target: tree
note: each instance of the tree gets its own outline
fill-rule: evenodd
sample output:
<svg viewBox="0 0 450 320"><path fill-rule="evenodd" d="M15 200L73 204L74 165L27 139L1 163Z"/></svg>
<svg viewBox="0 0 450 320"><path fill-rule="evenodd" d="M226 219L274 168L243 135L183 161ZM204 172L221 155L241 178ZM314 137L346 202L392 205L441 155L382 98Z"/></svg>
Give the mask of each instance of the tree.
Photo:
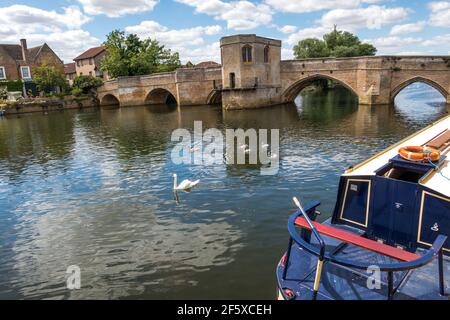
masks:
<svg viewBox="0 0 450 320"><path fill-rule="evenodd" d="M309 38L303 40L298 43L298 45L294 46L294 53L297 59L308 58L328 57L331 54L325 42L321 40L313 38Z"/></svg>
<svg viewBox="0 0 450 320"><path fill-rule="evenodd" d="M88 75L80 75L82 76L77 76L73 81L73 88L72 93L73 91L74 95L78 95L82 93L87 94L91 92L91 90L95 89L103 84L103 81L99 78Z"/></svg>
<svg viewBox="0 0 450 320"><path fill-rule="evenodd" d="M39 90L48 93L54 91L58 87L65 89L69 86L64 75L61 70L57 69L53 66L42 65L37 67L33 71L33 77L36 84Z"/></svg>
<svg viewBox="0 0 450 320"><path fill-rule="evenodd" d="M105 44L108 55L103 60L101 69L108 72L109 75L114 78L121 76L131 76L149 74L157 72L165 72L172 71L180 67L181 63L177 52L173 52L169 49L167 49L157 41L149 38L142 40L135 34L130 34L126 35L124 31L114 30L108 35Z"/></svg>
<svg viewBox="0 0 450 320"><path fill-rule="evenodd" d="M366 56L372 56L376 54L377 50L373 45L366 43L362 43L357 36L349 32L343 31L339 31L335 28L333 31L323 36L323 40L312 38L308 38L300 41L294 48L294 54L297 59L325 57L343 57Z"/></svg>

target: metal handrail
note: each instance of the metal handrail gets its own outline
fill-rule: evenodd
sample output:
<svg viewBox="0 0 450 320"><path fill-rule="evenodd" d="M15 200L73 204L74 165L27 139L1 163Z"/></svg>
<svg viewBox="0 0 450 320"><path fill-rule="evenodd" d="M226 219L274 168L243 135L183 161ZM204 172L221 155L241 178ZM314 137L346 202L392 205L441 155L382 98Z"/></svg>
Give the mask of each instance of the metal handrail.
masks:
<svg viewBox="0 0 450 320"><path fill-rule="evenodd" d="M303 216L307 222L311 229L314 235L319 243L320 247L317 264L315 277L313 289L313 296L316 300L319 289L320 282L324 260L325 250L325 242L310 219L300 202L295 196L293 200L296 205L299 209L294 215L298 217ZM283 273L283 279L285 279L287 270L287 266L289 262L290 254L292 245L292 241L293 237L291 235L288 252L286 258L286 266Z"/></svg>
<svg viewBox="0 0 450 320"><path fill-rule="evenodd" d="M388 296L390 300L393 295L393 272L398 271L402 271L416 269L426 265L432 262L436 257L440 260L438 264L439 270L439 290L441 295L445 295L444 284L443 261L443 247L448 237L443 235L438 235L430 249L426 253L416 260L404 262L376 265L380 271L388 272ZM311 222L307 216L300 211L299 211L290 216L288 223L288 228L290 235L290 241L286 258L285 268L283 271L283 280L285 280L288 266L287 262L290 254L292 243L293 241L310 253L331 262L347 267L359 269L367 269L374 264L369 263L352 261L347 259L343 259L323 251L324 245L319 241L320 249L306 241L298 234L295 223L298 218L303 215L311 228ZM314 228L313 232L315 235Z"/></svg>

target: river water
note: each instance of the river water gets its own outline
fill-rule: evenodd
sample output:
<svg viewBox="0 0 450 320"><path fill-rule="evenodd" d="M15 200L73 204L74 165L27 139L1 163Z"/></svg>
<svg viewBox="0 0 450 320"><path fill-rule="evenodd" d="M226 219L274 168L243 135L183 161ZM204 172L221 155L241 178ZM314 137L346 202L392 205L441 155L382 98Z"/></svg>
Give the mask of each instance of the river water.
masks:
<svg viewBox="0 0 450 320"><path fill-rule="evenodd" d="M159 106L59 112L27 115L0 119L0 298L55 299L165 299L274 298L276 288L275 267L287 245L288 235L286 228L287 219L294 210L290 198L300 196L304 201L321 200L323 217L329 216L333 209L339 176L348 167L356 164L444 115L446 108L443 98L435 91L420 85L411 85L396 98L396 106L359 107L356 99L341 89L323 93L312 93L298 97L295 104L256 110L225 112L214 106L173 108ZM170 157L172 148L171 133L176 128L193 129L193 120L202 120L204 128L253 128L280 129L280 170L276 176L262 176L256 166L218 164L209 166L174 165ZM180 177L201 179L200 185L191 193L181 193L178 205L172 192L172 173ZM81 289L72 291L66 288L66 270L72 264L81 268Z"/></svg>

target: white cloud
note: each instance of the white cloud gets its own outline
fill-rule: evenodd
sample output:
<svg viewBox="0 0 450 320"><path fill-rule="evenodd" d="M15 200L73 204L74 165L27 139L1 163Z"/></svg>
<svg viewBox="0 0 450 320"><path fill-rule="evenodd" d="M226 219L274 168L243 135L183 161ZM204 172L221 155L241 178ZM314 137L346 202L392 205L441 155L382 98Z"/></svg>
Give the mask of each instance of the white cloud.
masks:
<svg viewBox="0 0 450 320"><path fill-rule="evenodd" d="M222 32L222 28L218 25L204 26L182 29L170 29L154 21L143 21L138 25L125 28L127 32L136 34L142 38L149 38L156 39L169 48L180 53L180 57L184 63L188 61L194 62L194 63L207 60L220 61L220 47L219 42L206 45L204 43L204 36L216 35Z"/></svg>
<svg viewBox="0 0 450 320"><path fill-rule="evenodd" d="M294 59L293 53L293 49L291 48L282 48L281 51L281 59L284 60L290 60Z"/></svg>
<svg viewBox="0 0 450 320"><path fill-rule="evenodd" d="M222 28L218 25L208 26L202 26L184 29L170 29L154 21L142 21L139 25L126 27L125 30L130 33L134 33L143 38L149 37L153 39L156 39L166 45L173 46L191 46L202 45L204 42L203 35L215 35L221 32Z"/></svg>
<svg viewBox="0 0 450 320"><path fill-rule="evenodd" d="M8 7L0 7L0 25L4 28L10 29L18 33L25 32L33 32L40 30L49 32L64 29L75 29L90 21L90 18L83 14L78 7L71 7L63 8L63 13L58 13L54 10L48 11L25 5L13 5Z"/></svg>
<svg viewBox="0 0 450 320"><path fill-rule="evenodd" d="M341 29L357 29L361 28L378 29L385 25L398 22L406 18L410 10L402 7L389 8L382 6L372 5L366 8L350 9L337 9L327 12L320 20L320 25L327 27L331 27L336 24Z"/></svg>
<svg viewBox="0 0 450 320"><path fill-rule="evenodd" d="M238 30L246 30L255 28L261 25L266 25L272 22L272 10L269 5L261 4L255 4L249 1L240 1L226 2L219 0L175 0L178 2L194 7L196 12L206 14L212 16L217 20L222 20L227 22L228 28Z"/></svg>
<svg viewBox="0 0 450 320"><path fill-rule="evenodd" d="M372 44L379 49L392 48L398 48L407 46L420 44L423 40L422 38L406 37L404 38L400 37L392 36L390 37L383 37L370 40L366 40L363 42L367 42Z"/></svg>
<svg viewBox="0 0 450 320"><path fill-rule="evenodd" d="M289 34L290 33L295 33L293 32L297 31L297 27L295 26L290 25L286 25L284 26L279 28L279 30L283 33Z"/></svg>
<svg viewBox="0 0 450 320"><path fill-rule="evenodd" d="M319 27L315 27L302 29L293 34L289 36L286 42L291 45L297 44L300 40L307 38L315 38L322 39L324 34L331 32L333 30L330 28L323 27L321 26L317 26Z"/></svg>
<svg viewBox="0 0 450 320"><path fill-rule="evenodd" d="M415 48L412 50L408 49L409 46L414 46L421 45L424 40L419 37L407 37L389 36L387 37L382 37L374 39L368 40L364 40L363 42L369 43L375 46L378 50L377 54L382 55L414 55L413 52L418 52Z"/></svg>
<svg viewBox="0 0 450 320"><path fill-rule="evenodd" d="M158 2L158 0L78 0L83 6L85 12L92 15L99 15L103 14L109 17L118 17L123 16L129 14L134 14L148 11L152 11L155 6Z"/></svg>
<svg viewBox="0 0 450 320"><path fill-rule="evenodd" d="M88 33L80 28L91 19L84 15L78 7L73 7L63 8L62 13L54 11L48 11L41 9L23 5L12 5L14 6L0 8L0 25L3 27L0 29L1 43L7 43L18 44L20 38L26 38L30 47L42 45L45 41L65 62L71 62L73 58L89 47L99 45L100 41Z"/></svg>
<svg viewBox="0 0 450 320"><path fill-rule="evenodd" d="M78 29L70 30L59 32L47 33L15 34L2 38L2 42L17 44L19 44L19 38L27 38L28 47L40 46L44 43L48 44L62 60L66 63L72 62L73 59L84 51L91 47L94 47L100 45L100 41L95 37L91 36L89 32Z"/></svg>
<svg viewBox="0 0 450 320"><path fill-rule="evenodd" d="M427 23L424 21L418 21L420 22L406 24L398 25L393 26L389 34L394 36L396 35L413 33L422 31Z"/></svg>
<svg viewBox="0 0 450 320"><path fill-rule="evenodd" d="M439 1L435 2L431 2L429 5L429 8L431 12L430 17L430 25L440 27L450 27L450 1Z"/></svg>
<svg viewBox="0 0 450 320"><path fill-rule="evenodd" d="M449 46L450 44L450 34L446 34L442 35L436 36L431 39L427 40L422 43L423 46Z"/></svg>
<svg viewBox="0 0 450 320"><path fill-rule="evenodd" d="M286 41L288 44L293 45L306 38L317 38L322 39L324 34L331 32L336 24L339 30L353 32L356 30L365 28L372 29L377 29L385 25L394 23L404 19L407 17L409 10L401 7L391 8L387 8L383 6L372 5L366 8L348 9L336 9L326 12L317 22L318 26L301 29L290 35Z"/></svg>
<svg viewBox="0 0 450 320"><path fill-rule="evenodd" d="M282 12L301 13L317 11L325 10L330 9L345 9L358 8L361 4L366 3L375 3L384 1L382 0L344 0L346 1L338 0L265 0L265 3L271 6L277 10Z"/></svg>
<svg viewBox="0 0 450 320"><path fill-rule="evenodd" d="M181 47L172 47L172 49L180 53L180 58L183 64L189 61L195 64L204 61L214 61L221 64L220 49L220 42L214 42L214 43L199 47L195 48Z"/></svg>

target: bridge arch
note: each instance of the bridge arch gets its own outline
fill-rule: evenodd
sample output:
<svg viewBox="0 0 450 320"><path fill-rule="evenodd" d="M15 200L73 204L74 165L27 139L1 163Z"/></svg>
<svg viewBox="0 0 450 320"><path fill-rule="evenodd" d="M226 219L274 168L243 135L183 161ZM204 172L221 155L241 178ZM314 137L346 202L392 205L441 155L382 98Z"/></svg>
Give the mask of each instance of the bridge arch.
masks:
<svg viewBox="0 0 450 320"><path fill-rule="evenodd" d="M177 104L177 101L174 94L170 91L167 89L161 88L157 88L149 91L146 96L145 100L145 104L154 105L173 104Z"/></svg>
<svg viewBox="0 0 450 320"><path fill-rule="evenodd" d="M359 98L357 92L350 85L339 79L328 75L320 74L315 74L310 76L303 78L297 81L288 87L283 93L282 97L285 102L293 102L302 90L310 85L314 82L318 80L324 79L331 80L338 83L347 89L353 94Z"/></svg>
<svg viewBox="0 0 450 320"><path fill-rule="evenodd" d="M398 94L405 88L410 85L414 83L424 83L439 91L446 100L449 95L449 94L446 89L436 82L432 80L422 77L417 76L419 77L414 77L407 80L402 83L393 89L391 93L391 102L394 102L395 99Z"/></svg>
<svg viewBox="0 0 450 320"><path fill-rule="evenodd" d="M207 105L218 105L222 104L222 95L220 90L212 90L208 96L206 102Z"/></svg>
<svg viewBox="0 0 450 320"><path fill-rule="evenodd" d="M120 105L120 101L115 95L111 94L105 94L100 100L100 106L118 106Z"/></svg>

